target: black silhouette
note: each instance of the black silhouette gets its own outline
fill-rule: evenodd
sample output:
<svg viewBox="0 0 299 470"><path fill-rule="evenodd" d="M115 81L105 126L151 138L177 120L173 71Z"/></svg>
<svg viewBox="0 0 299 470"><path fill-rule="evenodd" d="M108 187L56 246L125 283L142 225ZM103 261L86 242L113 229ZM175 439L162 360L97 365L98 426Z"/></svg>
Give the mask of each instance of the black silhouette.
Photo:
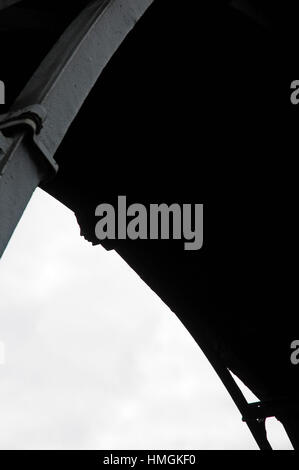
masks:
<svg viewBox="0 0 299 470"><path fill-rule="evenodd" d="M183 241L121 240L102 242L107 249L115 249L176 314L204 351L236 402L261 448L270 449L263 423L268 416L276 416L283 424L295 448L299 448L299 408L297 395L299 367L291 363L291 344L298 336L298 318L294 304L296 211L295 201L297 110L290 102L290 85L299 75L296 59L296 15L298 8L293 1L275 7L271 1L199 2L188 3L156 0L114 55L89 95L55 155L59 168L58 175L40 186L75 212L83 237L95 244L99 243L94 232L96 222L95 207L102 202L116 204L118 195L126 195L130 203L204 203L204 247L198 251L183 251ZM11 64L0 78L14 84L10 92L8 107L70 20L87 2L76 2L73 13L59 4L59 13L54 8L55 2L48 2L37 11L39 2L23 2L2 12L14 19L17 8L30 8L39 19L52 14L52 21L32 24L27 32L20 19L15 28L3 29L0 16L0 32L10 44L3 63ZM259 404L248 407L230 375L229 370L238 376L259 398ZM12 53L18 60L10 61Z"/></svg>

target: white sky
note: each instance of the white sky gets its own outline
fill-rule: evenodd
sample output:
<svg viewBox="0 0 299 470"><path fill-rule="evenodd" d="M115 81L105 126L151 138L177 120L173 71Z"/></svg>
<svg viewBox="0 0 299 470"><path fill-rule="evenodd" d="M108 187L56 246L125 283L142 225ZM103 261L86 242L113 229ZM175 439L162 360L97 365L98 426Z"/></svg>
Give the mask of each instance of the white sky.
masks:
<svg viewBox="0 0 299 470"><path fill-rule="evenodd" d="M240 415L220 381L194 341L176 317L162 302L114 252L106 252L102 247L93 247L80 237L75 217L63 206L40 190L37 189L2 259L0 275L1 302L0 325L0 449L246 449L257 449L256 445ZM277 449L291 449L290 445L277 420L269 420L268 430L272 444Z"/></svg>

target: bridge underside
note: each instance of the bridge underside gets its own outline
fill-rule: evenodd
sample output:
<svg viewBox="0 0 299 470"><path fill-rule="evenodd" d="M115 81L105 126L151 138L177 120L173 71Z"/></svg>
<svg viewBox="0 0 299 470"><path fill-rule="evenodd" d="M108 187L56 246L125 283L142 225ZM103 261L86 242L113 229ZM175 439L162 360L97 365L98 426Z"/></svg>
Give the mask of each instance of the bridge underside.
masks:
<svg viewBox="0 0 299 470"><path fill-rule="evenodd" d="M93 88L55 153L55 160L59 166L58 174L49 181L46 167L42 165L34 182L74 211L84 237L96 245L94 207L103 202L116 204L118 195L126 195L130 203L204 203L205 236L204 247L198 252L185 252L181 241L119 241L102 243L108 249L115 249L177 315L217 369L234 372L258 397L269 412L264 417L275 416L282 421L294 446L299 448L298 370L290 362L290 346L298 329L298 317L293 306L294 280L289 271L289 264L293 259L292 235L295 231L293 216L295 187L293 161L296 115L289 103L289 87L297 72L292 22L285 11L280 24L275 10L267 19L267 2L260 22L255 9L248 11L240 0L237 9L228 7L228 2L221 7L203 5L199 13L195 5L155 1L114 55ZM87 2L72 2L73 11L63 7L63 2L45 2L49 7L38 8L38 2L23 1L3 11L7 17L0 16L0 38L11 45L4 56L5 72L1 79L8 83L8 110L42 59L56 42L61 33ZM26 17L28 8L35 12L29 23L14 19ZM257 423L259 415L254 413L247 420ZM14 130L7 138L15 138Z"/></svg>

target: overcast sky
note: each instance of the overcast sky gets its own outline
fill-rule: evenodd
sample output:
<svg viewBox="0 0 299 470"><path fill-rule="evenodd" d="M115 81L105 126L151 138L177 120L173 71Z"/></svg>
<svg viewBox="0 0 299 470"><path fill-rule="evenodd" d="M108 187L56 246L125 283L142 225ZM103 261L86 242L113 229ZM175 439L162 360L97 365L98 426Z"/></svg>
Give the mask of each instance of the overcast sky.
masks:
<svg viewBox="0 0 299 470"><path fill-rule="evenodd" d="M0 364L0 449L246 449L257 449L256 445L234 404L211 367L194 341L176 317L162 302L114 252L108 252L100 247L93 247L80 237L76 220L72 213L41 190L37 189L2 259L1 265ZM290 449L290 445L277 420L269 420L268 428L271 441L276 449Z"/></svg>

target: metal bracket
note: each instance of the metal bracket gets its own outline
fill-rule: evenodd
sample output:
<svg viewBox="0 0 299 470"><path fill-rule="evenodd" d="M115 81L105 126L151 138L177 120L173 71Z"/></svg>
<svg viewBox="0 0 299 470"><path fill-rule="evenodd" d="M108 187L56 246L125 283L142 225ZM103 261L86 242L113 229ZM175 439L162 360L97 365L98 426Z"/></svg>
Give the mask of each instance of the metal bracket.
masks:
<svg viewBox="0 0 299 470"><path fill-rule="evenodd" d="M40 147L36 137L41 131L47 116L47 111L43 106L38 104L34 104L15 111L11 111L5 114L0 115L0 131L12 129L17 128L25 128L31 131L33 141L39 149L49 165L52 173L56 174L58 170L58 165L48 152L44 152Z"/></svg>
<svg viewBox="0 0 299 470"><path fill-rule="evenodd" d="M246 412L243 416L242 420L247 423L251 421L264 422L267 418L274 417L279 418L280 415L284 415L287 411L291 412L295 408L299 409L299 401L284 400L273 400L262 402L249 403Z"/></svg>
<svg viewBox="0 0 299 470"><path fill-rule="evenodd" d="M0 115L0 130L1 130L17 126L28 126L33 132L33 134L39 134L43 126L43 123L46 117L46 111L44 107L40 105L32 105L20 110L6 113L7 114Z"/></svg>

